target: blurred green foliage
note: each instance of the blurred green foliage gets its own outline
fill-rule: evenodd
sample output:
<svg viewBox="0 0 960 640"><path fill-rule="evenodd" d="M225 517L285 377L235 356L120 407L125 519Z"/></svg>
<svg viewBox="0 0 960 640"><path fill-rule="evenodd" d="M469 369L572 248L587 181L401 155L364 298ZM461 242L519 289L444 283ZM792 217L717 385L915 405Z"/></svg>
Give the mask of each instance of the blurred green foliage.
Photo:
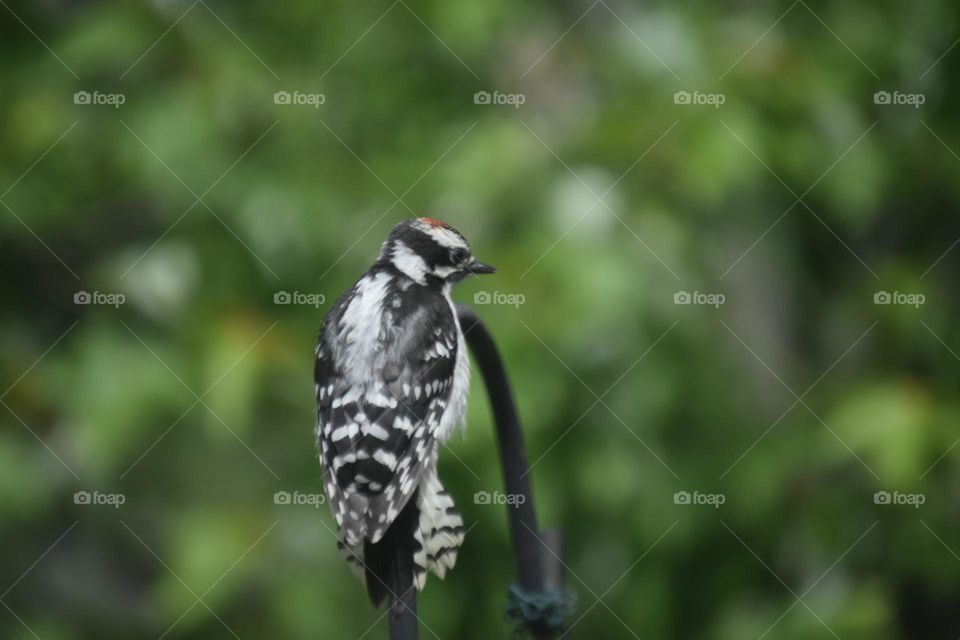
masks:
<svg viewBox="0 0 960 640"><path fill-rule="evenodd" d="M441 217L463 231L499 275L461 285L456 298L469 303L477 293L521 294L524 304L478 306L504 353L525 423L541 524L565 530L569 585L580 594L574 636L588 638L955 638L960 632L957 448L960 333L955 322L960 226L957 5L949 1L810 3L430 2L373 3L7 0L0 9L0 258L3 268L0 463L0 635L5 638L220 638L385 638L386 624L337 555L328 507L275 504L275 492L321 493L313 439L312 348L328 305L368 266L392 224L413 214ZM422 598L423 638L507 637L502 611L513 570L503 507L475 504L474 492L503 490L483 384L475 383L467 435L451 443L440 470L471 528L456 568L443 583L432 577ZM723 293L722 306L674 304L677 292ZM322 306L274 304L277 292L323 294ZM124 305L74 304L79 291L124 295ZM521 106L474 103L477 91L524 95ZM875 504L877 491L924 496L922 506ZM123 495L121 506L76 504L77 492ZM876 103L877 91L924 96L922 106ZM873 303L882 291L924 295L922 305ZM677 104L677 92L723 95L723 105ZM723 495L719 508L674 501L683 492ZM275 92L324 97L318 105L275 103Z"/></svg>

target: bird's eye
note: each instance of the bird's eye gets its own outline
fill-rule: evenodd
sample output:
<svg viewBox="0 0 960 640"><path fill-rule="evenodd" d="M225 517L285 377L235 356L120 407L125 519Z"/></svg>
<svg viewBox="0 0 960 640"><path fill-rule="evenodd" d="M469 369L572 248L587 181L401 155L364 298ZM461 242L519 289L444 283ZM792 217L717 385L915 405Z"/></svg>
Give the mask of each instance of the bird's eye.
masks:
<svg viewBox="0 0 960 640"><path fill-rule="evenodd" d="M463 248L459 248L451 250L450 257L452 264L460 264L466 261L469 257L469 251Z"/></svg>

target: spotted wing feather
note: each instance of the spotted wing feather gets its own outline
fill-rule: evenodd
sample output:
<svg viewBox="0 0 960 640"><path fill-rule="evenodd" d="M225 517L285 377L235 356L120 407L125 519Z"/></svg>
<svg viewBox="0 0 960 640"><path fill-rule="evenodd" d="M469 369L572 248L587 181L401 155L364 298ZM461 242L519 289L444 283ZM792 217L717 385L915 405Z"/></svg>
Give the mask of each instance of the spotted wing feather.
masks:
<svg viewBox="0 0 960 640"><path fill-rule="evenodd" d="M439 430L445 408L449 403L457 352L457 325L445 300L411 289L387 291L382 317L369 319L372 325L352 329L376 333L378 344L370 369L362 380L345 376L345 352L334 347L344 341L344 336L334 334L351 302L338 303L327 318L318 343L315 371L318 406L318 438L325 477L324 484L344 542L352 548L367 540L376 544L412 496L426 470L436 464Z"/></svg>

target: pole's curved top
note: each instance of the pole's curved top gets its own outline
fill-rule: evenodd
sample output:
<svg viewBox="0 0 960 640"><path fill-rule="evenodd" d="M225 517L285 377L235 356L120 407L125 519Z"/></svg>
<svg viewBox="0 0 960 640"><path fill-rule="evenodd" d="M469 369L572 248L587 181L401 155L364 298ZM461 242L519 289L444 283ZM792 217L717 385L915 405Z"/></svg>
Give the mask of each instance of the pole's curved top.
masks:
<svg viewBox="0 0 960 640"><path fill-rule="evenodd" d="M559 532L541 533L538 526L524 437L513 393L504 364L491 334L475 312L465 305L456 305L462 331L486 386L496 427L506 492L515 499L508 501L507 509L518 581L509 591L508 618L538 638L556 637L564 631L563 618L572 610L572 597L563 590L562 537Z"/></svg>

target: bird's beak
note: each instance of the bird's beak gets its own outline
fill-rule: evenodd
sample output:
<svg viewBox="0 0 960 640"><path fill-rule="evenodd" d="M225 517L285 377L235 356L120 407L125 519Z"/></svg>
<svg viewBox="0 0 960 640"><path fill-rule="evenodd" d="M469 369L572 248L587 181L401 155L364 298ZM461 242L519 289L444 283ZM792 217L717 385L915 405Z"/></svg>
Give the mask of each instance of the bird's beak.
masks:
<svg viewBox="0 0 960 640"><path fill-rule="evenodd" d="M495 267L475 259L474 258L467 266L468 271L473 274L494 274L497 270Z"/></svg>

